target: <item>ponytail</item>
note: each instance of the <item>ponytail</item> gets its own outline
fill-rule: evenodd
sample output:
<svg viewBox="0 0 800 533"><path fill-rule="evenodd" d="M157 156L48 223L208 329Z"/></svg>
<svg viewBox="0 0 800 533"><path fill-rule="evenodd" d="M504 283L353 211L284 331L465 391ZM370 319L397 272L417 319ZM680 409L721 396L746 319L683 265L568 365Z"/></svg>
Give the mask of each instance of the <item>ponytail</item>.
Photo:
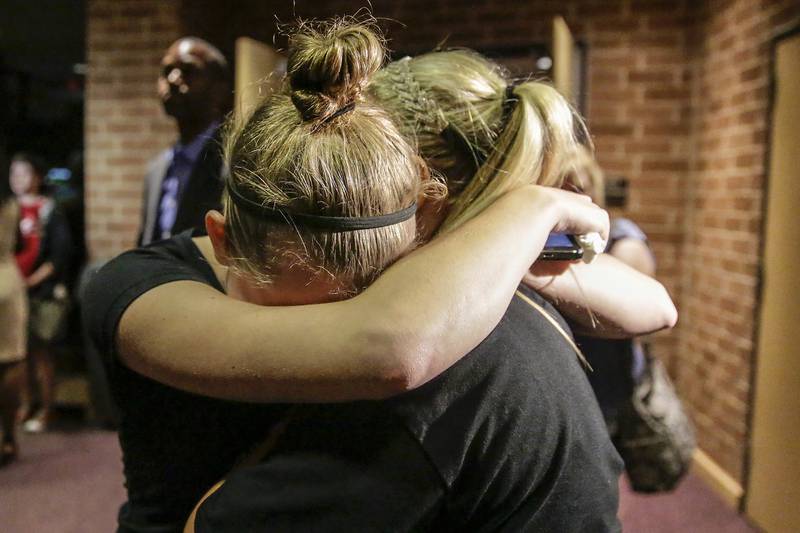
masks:
<svg viewBox="0 0 800 533"><path fill-rule="evenodd" d="M511 95L516 101L509 102L510 111L494 145L487 158L478 168L466 187L454 202L440 231L449 231L475 216L505 193L527 184L559 187L562 181L565 162L578 147L578 142L575 134L576 116L564 98L550 85L541 82L529 81L513 87ZM506 95L498 95L499 100ZM583 127L582 121L577 127Z"/></svg>

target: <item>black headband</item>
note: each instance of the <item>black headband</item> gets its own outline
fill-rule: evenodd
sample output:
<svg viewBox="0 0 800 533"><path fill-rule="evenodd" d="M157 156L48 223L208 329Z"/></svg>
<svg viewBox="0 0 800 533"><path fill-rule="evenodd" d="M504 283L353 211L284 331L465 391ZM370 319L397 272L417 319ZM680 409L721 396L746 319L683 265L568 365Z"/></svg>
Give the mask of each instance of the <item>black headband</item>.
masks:
<svg viewBox="0 0 800 533"><path fill-rule="evenodd" d="M513 80L507 84L504 94L504 98L502 106L502 119L504 124L511 113L515 104L519 101L519 97L514 92L517 86L524 82L521 80Z"/></svg>
<svg viewBox="0 0 800 533"><path fill-rule="evenodd" d="M312 215L297 213L274 207L268 207L245 197L227 182L226 187L231 198L237 206L257 218L289 224L295 224L333 231L351 231L384 227L404 222L414 216L417 208L416 201L404 209L396 212L383 215L363 217L329 216Z"/></svg>
<svg viewBox="0 0 800 533"><path fill-rule="evenodd" d="M354 110L356 106L355 102L352 102L340 108L335 112L329 116L324 118L321 123L328 123L337 118L341 116Z"/></svg>
<svg viewBox="0 0 800 533"><path fill-rule="evenodd" d="M351 102L351 103L344 106L335 111L335 112L319 121L312 129L312 133L316 133L323 127L333 121L333 120L354 110L356 106L355 102Z"/></svg>

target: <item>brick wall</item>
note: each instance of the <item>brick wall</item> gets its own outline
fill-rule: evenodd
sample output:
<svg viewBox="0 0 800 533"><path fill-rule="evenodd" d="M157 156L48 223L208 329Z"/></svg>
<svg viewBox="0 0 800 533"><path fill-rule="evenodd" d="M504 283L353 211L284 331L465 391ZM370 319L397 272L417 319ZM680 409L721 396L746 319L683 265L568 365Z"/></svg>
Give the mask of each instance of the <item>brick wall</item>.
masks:
<svg viewBox="0 0 800 533"><path fill-rule="evenodd" d="M698 14L698 23L692 41L692 112L691 145L695 148L689 175L681 312L682 329L677 357L678 380L696 423L699 441L704 450L737 480L743 481L748 435L755 319L757 308L763 192L765 185L765 160L768 143L768 119L770 42L777 34L800 23L800 6L795 0L773 1L738 0L709 2Z"/></svg>
<svg viewBox="0 0 800 533"><path fill-rule="evenodd" d="M685 50L687 1L667 2L540 1L536 2L450 0L432 5L427 0L373 1L373 12L383 20L392 48L412 52L432 49L446 37L449 44L491 49L549 41L551 17L563 13L576 35L588 43L590 55L588 117L604 168L631 179L629 215L640 222L653 239L660 263L660 275L674 295L680 293L678 250L681 237L682 182L686 175L687 95L684 88L686 72ZM88 52L91 69L87 81L87 146L89 238L93 257L107 258L132 245L138 225L141 183L148 159L175 139L172 122L164 116L154 95L159 56L167 45L180 34L189 33L206 37L230 54L235 37L245 34L271 43L275 37L275 17L286 22L294 18L287 2L240 1L233 9L228 3L91 0L89 4ZM323 17L338 13L354 13L364 2L341 0L320 5L310 2L297 8L298 16ZM417 20L419 12L426 12L426 20ZM654 197L664 201L654 206Z"/></svg>
<svg viewBox="0 0 800 533"><path fill-rule="evenodd" d="M88 5L87 52L89 69L86 81L86 116L85 120L87 244L94 259L107 259L132 246L138 231L141 214L142 184L147 162L160 151L172 143L176 134L172 121L165 117L156 96L156 83L161 55L167 46L179 35L177 3L154 0L89 0Z"/></svg>
<svg viewBox="0 0 800 533"><path fill-rule="evenodd" d="M373 13L382 19L392 49L413 52L430 50L447 37L447 44L492 49L549 41L551 16L563 14L576 36L587 44L589 56L587 113L601 163L610 174L623 175L630 180L629 204L623 213L640 223L652 240L659 264L659 276L675 298L681 313L680 326L671 334L659 336L655 350L666 360L698 426L699 445L740 482L746 449L747 416L757 279L766 128L769 38L797 17L796 2L789 0L750 0L693 2L689 0L540 0L521 3L513 0L372 1ZM206 37L230 54L236 36L247 35L271 43L275 37L275 17L284 22L294 19L289 2L243 0L231 3L89 0L89 73L87 85L87 169L89 240L94 257L109 257L132 244L139 221L141 182L147 160L174 140L174 131L155 98L155 81L161 52L176 36L186 33ZM297 16L320 17L352 12L366 4L362 1L297 2Z"/></svg>

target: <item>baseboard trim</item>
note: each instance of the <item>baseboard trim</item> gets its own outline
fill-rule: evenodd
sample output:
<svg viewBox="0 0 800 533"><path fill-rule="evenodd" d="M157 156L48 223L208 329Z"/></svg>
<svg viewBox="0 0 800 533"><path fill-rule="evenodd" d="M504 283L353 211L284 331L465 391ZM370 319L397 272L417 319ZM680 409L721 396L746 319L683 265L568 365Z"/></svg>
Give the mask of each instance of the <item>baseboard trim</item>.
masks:
<svg viewBox="0 0 800 533"><path fill-rule="evenodd" d="M704 480L723 500L727 504L734 509L739 510L744 491L741 485L732 477L709 456L700 449L696 449L693 456L692 472Z"/></svg>

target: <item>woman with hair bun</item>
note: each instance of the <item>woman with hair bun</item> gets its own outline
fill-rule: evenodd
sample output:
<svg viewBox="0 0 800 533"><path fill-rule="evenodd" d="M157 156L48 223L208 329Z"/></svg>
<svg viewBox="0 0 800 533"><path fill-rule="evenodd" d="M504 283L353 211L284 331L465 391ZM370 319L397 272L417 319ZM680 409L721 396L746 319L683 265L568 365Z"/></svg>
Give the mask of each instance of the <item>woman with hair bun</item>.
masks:
<svg viewBox="0 0 800 533"><path fill-rule="evenodd" d="M522 275L537 256L550 230L607 233L607 214L577 194L526 186L497 200L485 213L431 244L409 254L415 243L415 210L436 195L435 182L424 181L425 167L382 109L364 98L363 90L384 59L384 49L373 29L365 25L336 22L322 25L302 25L291 41L288 91L268 97L248 118L230 127L225 144L228 167L222 213L211 211L205 219L209 237L193 238L189 233L121 255L103 268L87 289L86 323L109 368L110 380L121 411L120 437L129 499L119 514L120 531L171 531L179 529L202 492L218 479L286 413L286 406L245 404L240 402L323 402L382 399L416 388L442 372L484 339L500 319Z"/></svg>

